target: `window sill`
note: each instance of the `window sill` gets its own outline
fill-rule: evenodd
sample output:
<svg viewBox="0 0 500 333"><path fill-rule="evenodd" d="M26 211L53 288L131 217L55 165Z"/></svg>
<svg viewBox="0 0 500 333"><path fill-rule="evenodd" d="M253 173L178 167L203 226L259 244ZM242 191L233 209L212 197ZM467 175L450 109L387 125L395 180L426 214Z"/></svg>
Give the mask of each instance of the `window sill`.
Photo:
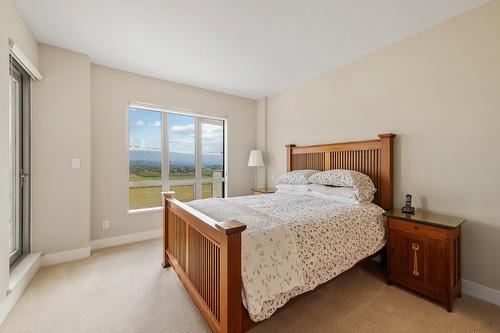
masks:
<svg viewBox="0 0 500 333"><path fill-rule="evenodd" d="M127 211L127 215L133 215L146 213L150 213L163 211L163 207L155 207L153 208L149 208L139 209L129 210Z"/></svg>
<svg viewBox="0 0 500 333"><path fill-rule="evenodd" d="M41 253L31 253L21 258L20 258L18 263L10 270L8 290L7 291L6 296L0 303L0 323L4 320L16 303L33 278L40 266L40 259Z"/></svg>
<svg viewBox="0 0 500 333"><path fill-rule="evenodd" d="M20 259L20 262L16 264L14 268L11 271L9 275L9 291L14 290L25 278L30 276L32 277L39 267L39 259L42 253L31 253Z"/></svg>

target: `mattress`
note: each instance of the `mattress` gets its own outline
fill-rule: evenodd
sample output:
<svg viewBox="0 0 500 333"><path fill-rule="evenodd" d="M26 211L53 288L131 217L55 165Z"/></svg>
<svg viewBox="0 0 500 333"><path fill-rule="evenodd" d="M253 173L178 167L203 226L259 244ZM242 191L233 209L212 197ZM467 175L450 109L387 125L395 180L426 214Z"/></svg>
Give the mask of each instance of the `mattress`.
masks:
<svg viewBox="0 0 500 333"><path fill-rule="evenodd" d="M260 321L266 319L293 297L311 290L347 270L363 259L375 253L385 245L385 227L382 215L383 209L371 202L357 205L341 203L300 194L276 193L264 195L239 197L224 199L215 198L192 201L188 205L218 221L237 220L247 225L247 229L242 233L242 299L252 321Z"/></svg>

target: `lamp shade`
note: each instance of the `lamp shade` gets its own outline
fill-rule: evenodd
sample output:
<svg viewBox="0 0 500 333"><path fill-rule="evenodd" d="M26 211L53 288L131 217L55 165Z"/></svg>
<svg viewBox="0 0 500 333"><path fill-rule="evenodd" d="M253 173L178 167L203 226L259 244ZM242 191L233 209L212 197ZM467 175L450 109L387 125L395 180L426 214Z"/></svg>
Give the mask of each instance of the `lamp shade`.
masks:
<svg viewBox="0 0 500 333"><path fill-rule="evenodd" d="M253 166L251 167L260 166L264 166L263 156L261 151L259 150L251 150L249 157L248 164L248 166Z"/></svg>

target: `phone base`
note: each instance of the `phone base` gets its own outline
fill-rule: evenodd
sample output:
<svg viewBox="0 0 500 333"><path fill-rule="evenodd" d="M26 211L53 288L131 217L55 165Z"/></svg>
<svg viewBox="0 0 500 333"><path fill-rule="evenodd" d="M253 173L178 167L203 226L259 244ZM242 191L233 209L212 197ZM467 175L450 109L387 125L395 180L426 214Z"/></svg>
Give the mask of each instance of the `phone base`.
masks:
<svg viewBox="0 0 500 333"><path fill-rule="evenodd" d="M406 206L402 208L401 211L406 214L415 214L415 208L410 206L411 207L406 207Z"/></svg>

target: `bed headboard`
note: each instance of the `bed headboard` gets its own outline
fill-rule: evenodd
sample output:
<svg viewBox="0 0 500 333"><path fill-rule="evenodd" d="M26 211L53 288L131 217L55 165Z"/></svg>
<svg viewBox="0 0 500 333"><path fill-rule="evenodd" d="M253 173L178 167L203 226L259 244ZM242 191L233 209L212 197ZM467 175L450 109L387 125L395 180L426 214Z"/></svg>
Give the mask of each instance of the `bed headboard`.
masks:
<svg viewBox="0 0 500 333"><path fill-rule="evenodd" d="M378 135L379 139L374 140L351 142L305 146L287 145L287 171L310 169L320 170L343 169L355 170L363 173L367 175L371 178L377 189L375 196L374 202L386 210L392 209L393 205L393 141L395 134L390 133Z"/></svg>

